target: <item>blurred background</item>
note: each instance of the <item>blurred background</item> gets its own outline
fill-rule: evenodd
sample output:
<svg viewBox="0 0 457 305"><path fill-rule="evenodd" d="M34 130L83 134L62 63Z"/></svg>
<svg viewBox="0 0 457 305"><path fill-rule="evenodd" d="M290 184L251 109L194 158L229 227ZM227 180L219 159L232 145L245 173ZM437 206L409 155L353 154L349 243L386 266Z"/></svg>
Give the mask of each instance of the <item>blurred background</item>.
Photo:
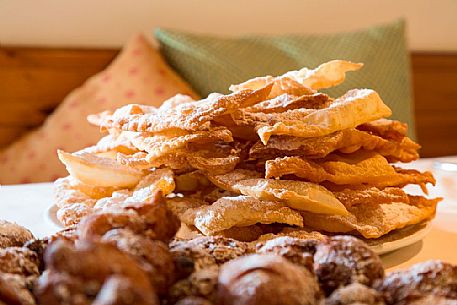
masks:
<svg viewBox="0 0 457 305"><path fill-rule="evenodd" d="M309 39L332 34L358 31L379 42L389 38L377 27L403 19L401 38L405 44L385 45L385 48L406 47L406 58L386 58L392 66L398 59L402 67L397 67L404 83L396 85L404 86L408 97L407 114L415 124L416 139L423 146L421 156L431 157L457 154L457 1L453 0L380 0L376 1L356 0L258 0L242 1L197 0L187 1L170 0L156 1L139 0L131 1L116 0L96 1L83 0L75 1L49 0L32 1L18 0L0 0L0 170L11 175L19 163L34 162L38 155L23 147L37 145L29 139L37 136L29 133L45 128L48 118L72 90L81 86L89 78L105 69L131 37L141 32L155 49L159 47L165 60L177 74L201 95L198 79L182 66L173 51L189 48L191 39L193 48L201 42L198 37L166 33L157 41L153 30L158 27L178 30L193 34L211 34L228 39L247 34L278 35L290 34L305 35ZM370 59L377 60L377 49L363 57L369 72ZM10 159L21 150L29 152L13 166ZM91 143L81 135L69 138L83 146ZM35 171L44 170L47 161L39 158ZM47 180L33 177L16 181L25 182ZM130 92L125 99L125 103L131 102L134 95ZM48 180L61 174L61 167L52 178L48 174ZM339 35L340 42L352 39ZM61 124L59 128L66 129L70 124ZM57 143L51 149L57 148L66 143ZM316 55L309 63L314 66ZM349 50L342 50L342 54L349 54ZM130 66L129 74L136 73ZM354 49L360 49L360 44L354 45ZM309 62L305 59L296 62ZM381 92L382 96L390 94Z"/></svg>

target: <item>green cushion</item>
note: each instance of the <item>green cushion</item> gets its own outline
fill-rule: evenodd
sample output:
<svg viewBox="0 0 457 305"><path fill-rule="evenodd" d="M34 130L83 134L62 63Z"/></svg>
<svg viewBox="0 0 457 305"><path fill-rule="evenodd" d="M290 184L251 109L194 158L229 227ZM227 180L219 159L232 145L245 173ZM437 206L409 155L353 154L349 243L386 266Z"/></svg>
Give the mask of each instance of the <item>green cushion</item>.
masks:
<svg viewBox="0 0 457 305"><path fill-rule="evenodd" d="M404 22L400 20L392 23L354 32L319 35L292 34L277 36L245 36L234 38L225 38L206 35L194 34L168 29L156 29L155 35L160 44L161 51L170 65L180 73L202 97L212 92L228 93L229 84L236 84L256 76L279 75L287 71L305 67L313 68L324 62L334 59L343 59L366 64L360 71L348 73L345 83L323 91L336 98L352 88L372 88L378 92L394 113L392 117L407 123L410 127L410 136L414 136L414 123L411 90L409 54L406 47Z"/></svg>

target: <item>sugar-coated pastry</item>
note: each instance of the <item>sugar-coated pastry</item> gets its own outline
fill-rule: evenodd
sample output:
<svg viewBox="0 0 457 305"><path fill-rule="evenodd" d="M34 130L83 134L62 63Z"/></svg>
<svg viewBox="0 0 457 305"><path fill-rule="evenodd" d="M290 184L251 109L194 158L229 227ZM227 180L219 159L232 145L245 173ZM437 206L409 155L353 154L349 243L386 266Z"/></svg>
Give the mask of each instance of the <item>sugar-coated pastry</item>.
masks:
<svg viewBox="0 0 457 305"><path fill-rule="evenodd" d="M152 284L155 288L158 294L165 294L168 290L169 286L175 281L175 267L172 255L171 255L166 244L159 240L151 240L141 235L135 234L131 231L127 229L116 229L108 231L102 238L100 241L113 244L120 250L132 256L146 271Z"/></svg>
<svg viewBox="0 0 457 305"><path fill-rule="evenodd" d="M309 271L294 264L279 256L273 255L261 255L256 254L238 258L223 265L219 274L218 297L219 304L224 305L314 305L321 304L322 298L316 278Z"/></svg>
<svg viewBox="0 0 457 305"><path fill-rule="evenodd" d="M408 304L414 300L429 296L433 296L457 300L457 266L439 261L428 261L416 264L406 270L394 272L386 276L382 282L377 288L380 292L384 294L387 304ZM425 303L417 303L426 305L425 300L421 300ZM428 304L435 304L433 301Z"/></svg>
<svg viewBox="0 0 457 305"><path fill-rule="evenodd" d="M33 234L27 229L15 223L9 222L4 220L0 220L0 249L3 248L17 246L22 246L26 242L34 238Z"/></svg>
<svg viewBox="0 0 457 305"><path fill-rule="evenodd" d="M352 236L344 235L331 237L325 241L318 244L314 258L315 272L319 280L320 286L328 297L335 289L354 283L359 283L370 286L378 279L382 279L384 275L384 271L382 263L379 257L362 241Z"/></svg>

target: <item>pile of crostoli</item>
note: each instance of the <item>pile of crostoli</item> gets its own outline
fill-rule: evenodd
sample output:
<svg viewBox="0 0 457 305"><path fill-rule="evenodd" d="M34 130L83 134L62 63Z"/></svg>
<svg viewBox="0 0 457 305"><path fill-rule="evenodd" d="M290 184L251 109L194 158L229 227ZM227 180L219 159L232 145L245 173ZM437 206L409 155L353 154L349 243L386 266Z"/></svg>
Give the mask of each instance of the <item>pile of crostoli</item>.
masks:
<svg viewBox="0 0 457 305"><path fill-rule="evenodd" d="M406 136L407 126L401 122L384 119L392 114L376 92L370 89L354 89L335 99L318 91L344 82L346 72L359 70L363 65L335 59L312 70L305 68L278 76L258 77L230 87L230 95L214 93L204 99L196 101L187 96L179 95L165 101L160 108L134 104L128 105L113 111L89 116L89 122L98 126L108 134L95 145L74 153L58 152L70 175L55 182L58 217L67 226L78 223L83 216L114 206L120 206L135 202L150 202L158 189L166 197L168 207L176 214L187 229L205 235L220 235L246 241L270 238L277 235L304 236L319 238L324 233L344 233L357 235L366 239L377 239L393 231L425 223L435 216L437 199L409 195L402 188L408 184L417 184L426 192L426 183L436 183L431 173L397 167L391 163L412 161L418 158L419 145Z"/></svg>

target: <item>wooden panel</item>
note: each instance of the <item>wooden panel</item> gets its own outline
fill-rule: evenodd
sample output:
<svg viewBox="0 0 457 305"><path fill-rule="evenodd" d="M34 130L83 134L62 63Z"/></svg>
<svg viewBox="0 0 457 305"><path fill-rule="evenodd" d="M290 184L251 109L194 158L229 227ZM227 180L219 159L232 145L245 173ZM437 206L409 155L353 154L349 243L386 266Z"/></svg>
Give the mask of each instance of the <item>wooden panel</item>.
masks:
<svg viewBox="0 0 457 305"><path fill-rule="evenodd" d="M421 156L430 157L457 154L457 54L424 54L413 54L412 59L414 93L416 121L418 140L423 147L421 151Z"/></svg>
<svg viewBox="0 0 457 305"><path fill-rule="evenodd" d="M12 142L23 134L24 132L23 128L5 127L1 127L0 125L0 147L5 146L10 143Z"/></svg>
<svg viewBox="0 0 457 305"><path fill-rule="evenodd" d="M100 71L114 58L118 51L114 50L77 50L25 48L7 47L0 47L0 127L2 131L0 135L0 147L4 146L13 140L15 136L41 125L44 120L71 90L81 85L87 78Z"/></svg>
<svg viewBox="0 0 457 305"><path fill-rule="evenodd" d="M77 50L0 47L0 147L4 146L11 141L18 135L41 124L46 115L50 113L72 89L81 85L87 78L101 70L116 56L119 50ZM412 60L413 79L414 87L416 124L418 139L422 147L421 156L428 157L453 154L457 154L457 54L442 54L412 53Z"/></svg>

